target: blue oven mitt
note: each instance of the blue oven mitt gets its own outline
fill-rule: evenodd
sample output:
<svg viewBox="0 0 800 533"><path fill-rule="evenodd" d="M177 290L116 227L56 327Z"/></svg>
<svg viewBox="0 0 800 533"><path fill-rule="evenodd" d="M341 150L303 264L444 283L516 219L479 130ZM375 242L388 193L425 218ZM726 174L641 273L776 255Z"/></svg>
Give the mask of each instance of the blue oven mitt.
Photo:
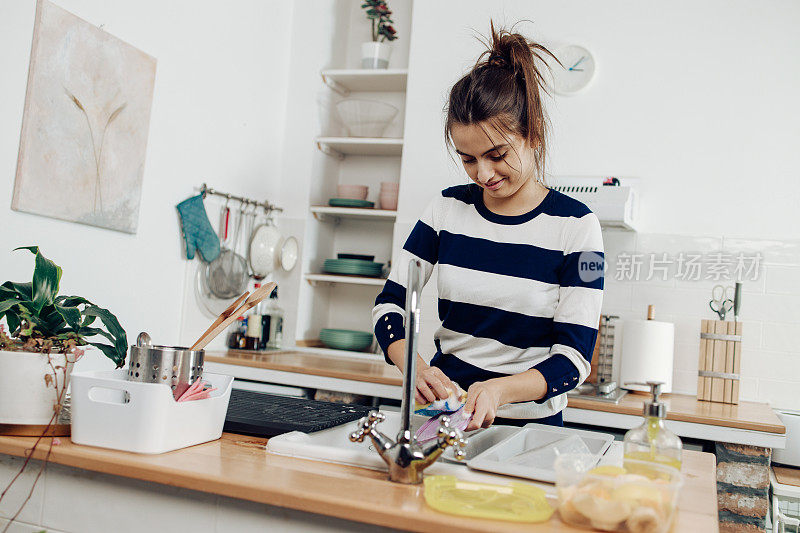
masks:
<svg viewBox="0 0 800 533"><path fill-rule="evenodd" d="M181 219L182 231L186 246L186 255L189 260L194 259L195 249L199 250L203 260L207 262L213 262L220 254L220 242L211 225L204 207L202 195L197 195L183 201L176 206Z"/></svg>

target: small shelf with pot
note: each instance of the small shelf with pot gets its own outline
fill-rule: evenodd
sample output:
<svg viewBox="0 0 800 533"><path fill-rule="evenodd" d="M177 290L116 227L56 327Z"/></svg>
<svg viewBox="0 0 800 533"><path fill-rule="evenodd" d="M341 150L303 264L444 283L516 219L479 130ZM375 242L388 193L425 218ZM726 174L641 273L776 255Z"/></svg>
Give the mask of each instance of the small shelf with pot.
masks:
<svg viewBox="0 0 800 533"><path fill-rule="evenodd" d="M332 220L336 222L343 218L354 220L362 220L395 222L398 211L394 210L376 209L321 206L311 206L310 210L316 219L321 221Z"/></svg>
<svg viewBox="0 0 800 533"><path fill-rule="evenodd" d="M379 138L357 137L317 137L316 143L319 150L326 154L343 160L346 155L377 156L402 156L403 138Z"/></svg>
<svg viewBox="0 0 800 533"><path fill-rule="evenodd" d="M381 287L385 284L386 280L385 278L377 278L360 276L325 274L320 274L308 273L304 276L310 285L315 286L319 283L323 283L330 284L337 283L374 286Z"/></svg>
<svg viewBox="0 0 800 533"><path fill-rule="evenodd" d="M351 92L406 92L408 69L328 69L321 72L323 82L334 91L343 96L349 96Z"/></svg>

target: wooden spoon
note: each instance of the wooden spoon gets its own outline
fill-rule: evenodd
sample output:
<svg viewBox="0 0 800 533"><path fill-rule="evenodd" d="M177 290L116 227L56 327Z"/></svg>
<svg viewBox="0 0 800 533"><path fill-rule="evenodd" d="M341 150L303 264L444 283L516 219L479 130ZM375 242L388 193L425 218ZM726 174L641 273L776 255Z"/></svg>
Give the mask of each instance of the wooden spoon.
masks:
<svg viewBox="0 0 800 533"><path fill-rule="evenodd" d="M269 296L276 286L276 283L270 282L256 290L251 294L239 308L234 311L225 319L209 332L200 337L196 343L192 346L191 350L200 350L205 348L215 337L229 326L234 321L241 316L247 311Z"/></svg>
<svg viewBox="0 0 800 533"><path fill-rule="evenodd" d="M196 343L189 350L194 350L198 342L215 328L233 313L242 303L249 294L251 294L247 291L234 301L229 307L225 309L206 331L202 334Z"/></svg>

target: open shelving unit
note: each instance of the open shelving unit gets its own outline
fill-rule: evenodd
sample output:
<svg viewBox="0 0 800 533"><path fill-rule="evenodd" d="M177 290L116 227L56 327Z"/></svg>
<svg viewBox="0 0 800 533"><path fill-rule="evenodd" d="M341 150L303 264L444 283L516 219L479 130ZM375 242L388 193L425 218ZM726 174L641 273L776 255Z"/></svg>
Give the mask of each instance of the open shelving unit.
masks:
<svg viewBox="0 0 800 533"><path fill-rule="evenodd" d="M403 142L403 138L383 138L349 137L318 137L316 141L318 149L328 155L341 159L348 155L369 156L399 156L402 154Z"/></svg>
<svg viewBox="0 0 800 533"><path fill-rule="evenodd" d="M323 82L334 91L343 96L348 96L353 92L404 92L406 88L408 69L389 69L379 70L357 69L328 69L321 72Z"/></svg>
<svg viewBox="0 0 800 533"><path fill-rule="evenodd" d="M310 210L314 217L321 221L332 220L339 223L342 219L359 220L384 221L392 222L396 220L397 213L396 210L332 207L328 206L311 206Z"/></svg>
<svg viewBox="0 0 800 533"><path fill-rule="evenodd" d="M385 284L386 280L385 278L377 278L345 275L325 274L312 274L308 273L304 277L311 285L315 285L319 283L339 283L357 285L365 285L381 287Z"/></svg>

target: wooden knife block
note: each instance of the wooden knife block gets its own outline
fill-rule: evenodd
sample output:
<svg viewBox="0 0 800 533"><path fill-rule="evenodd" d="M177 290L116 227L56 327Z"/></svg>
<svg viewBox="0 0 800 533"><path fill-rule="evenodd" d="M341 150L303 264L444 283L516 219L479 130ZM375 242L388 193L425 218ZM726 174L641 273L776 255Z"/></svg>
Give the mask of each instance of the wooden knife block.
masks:
<svg viewBox="0 0 800 533"><path fill-rule="evenodd" d="M732 404L739 404L742 322L702 320L698 369L698 385L697 396L698 400Z"/></svg>

